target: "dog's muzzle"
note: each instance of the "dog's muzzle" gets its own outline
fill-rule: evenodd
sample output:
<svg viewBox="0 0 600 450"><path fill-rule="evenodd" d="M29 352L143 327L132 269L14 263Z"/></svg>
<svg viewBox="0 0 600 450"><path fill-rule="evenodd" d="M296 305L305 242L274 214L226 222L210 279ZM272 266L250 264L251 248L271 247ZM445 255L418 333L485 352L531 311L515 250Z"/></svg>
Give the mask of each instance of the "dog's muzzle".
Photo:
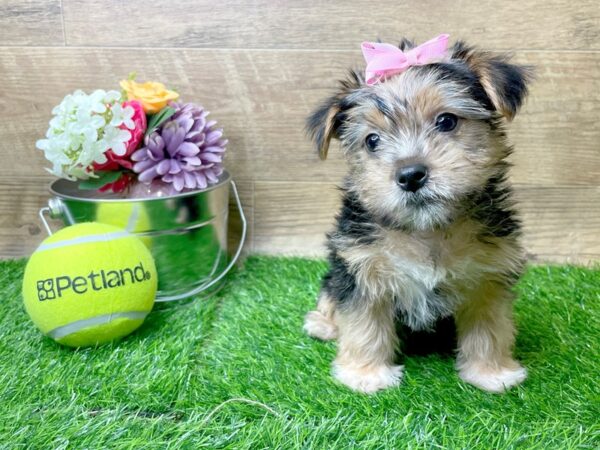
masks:
<svg viewBox="0 0 600 450"><path fill-rule="evenodd" d="M400 168L396 173L396 180L398 184L404 191L415 192L424 186L428 179L429 172L427 167L422 164L414 164Z"/></svg>

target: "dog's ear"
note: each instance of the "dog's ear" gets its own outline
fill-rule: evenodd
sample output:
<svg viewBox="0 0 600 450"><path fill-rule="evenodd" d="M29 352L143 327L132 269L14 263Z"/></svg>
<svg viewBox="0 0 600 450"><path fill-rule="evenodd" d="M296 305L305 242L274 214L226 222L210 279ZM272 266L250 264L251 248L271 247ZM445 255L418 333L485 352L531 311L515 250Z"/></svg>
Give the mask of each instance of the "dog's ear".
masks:
<svg viewBox="0 0 600 450"><path fill-rule="evenodd" d="M528 92L528 85L533 78L532 68L511 63L509 56L496 56L487 52L468 47L463 42L459 42L453 47L452 59L463 60L476 75L495 109L508 120L512 120L521 106Z"/></svg>
<svg viewBox="0 0 600 450"><path fill-rule="evenodd" d="M336 93L323 102L308 118L306 124L306 129L310 137L314 141L321 160L326 160L330 142L332 137L339 138L338 132L343 120L343 114L348 108L347 96L356 90L360 88L363 81L362 77L357 71L352 70L347 79L340 81L339 87Z"/></svg>

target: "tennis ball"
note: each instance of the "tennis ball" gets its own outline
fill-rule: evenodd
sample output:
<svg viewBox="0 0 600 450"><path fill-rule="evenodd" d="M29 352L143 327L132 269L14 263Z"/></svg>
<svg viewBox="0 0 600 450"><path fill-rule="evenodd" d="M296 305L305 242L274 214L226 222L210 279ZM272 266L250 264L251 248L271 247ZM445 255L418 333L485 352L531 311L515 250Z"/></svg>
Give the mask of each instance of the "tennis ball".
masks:
<svg viewBox="0 0 600 450"><path fill-rule="evenodd" d="M62 344L74 347L91 346L122 338L139 327L153 307L157 286L157 274L154 262L149 250L139 239L118 227L91 222L74 225L63 229L47 238L32 255L26 267L23 282L23 295L25 308L33 321L42 332Z"/></svg>
<svg viewBox="0 0 600 450"><path fill-rule="evenodd" d="M96 211L95 221L100 223L112 225L116 226L130 232L135 233L149 231L152 229L150 219L143 203L117 202L104 202L100 203ZM145 236L140 236L141 241L150 249L152 238Z"/></svg>

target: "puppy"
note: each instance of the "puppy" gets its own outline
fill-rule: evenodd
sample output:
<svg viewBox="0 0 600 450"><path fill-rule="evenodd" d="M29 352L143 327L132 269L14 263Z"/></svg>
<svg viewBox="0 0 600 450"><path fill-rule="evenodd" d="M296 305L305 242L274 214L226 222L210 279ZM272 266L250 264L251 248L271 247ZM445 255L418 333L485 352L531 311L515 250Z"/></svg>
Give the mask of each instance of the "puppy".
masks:
<svg viewBox="0 0 600 450"><path fill-rule="evenodd" d="M512 356L515 333L512 316L513 287L524 267L524 252L519 242L520 228L507 178L511 148L506 139L505 124L514 117L526 96L531 69L510 63L508 58L487 53L458 42L437 58L415 64L399 69L368 84L362 74L352 70L336 91L309 118L306 125L322 159L326 158L331 138L339 139L349 170L342 187L343 199L334 230L327 236L330 268L323 281L316 310L306 314L304 329L311 336L325 340L338 339L338 350L333 366L334 377L355 391L370 393L399 384L403 369L395 360L400 343L396 326L399 322L412 331L433 330L441 319L453 317L456 326L457 370L463 380L485 390L498 393L524 381L527 372ZM407 53L416 49L413 43L404 39L398 49Z"/></svg>

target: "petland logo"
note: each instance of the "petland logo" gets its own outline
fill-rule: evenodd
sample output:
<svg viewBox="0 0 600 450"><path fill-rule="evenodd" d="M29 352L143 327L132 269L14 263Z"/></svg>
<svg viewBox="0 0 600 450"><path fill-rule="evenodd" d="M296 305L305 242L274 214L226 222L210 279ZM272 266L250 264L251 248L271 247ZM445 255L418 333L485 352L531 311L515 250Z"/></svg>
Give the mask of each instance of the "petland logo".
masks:
<svg viewBox="0 0 600 450"><path fill-rule="evenodd" d="M151 279L151 273L144 268L141 261L136 267L117 270L109 270L91 271L88 275L72 277L67 275L37 281L38 299L40 301L50 300L62 297L63 293L67 291L71 291L76 294L84 294L90 290L97 291L114 288L131 284L140 283Z"/></svg>

